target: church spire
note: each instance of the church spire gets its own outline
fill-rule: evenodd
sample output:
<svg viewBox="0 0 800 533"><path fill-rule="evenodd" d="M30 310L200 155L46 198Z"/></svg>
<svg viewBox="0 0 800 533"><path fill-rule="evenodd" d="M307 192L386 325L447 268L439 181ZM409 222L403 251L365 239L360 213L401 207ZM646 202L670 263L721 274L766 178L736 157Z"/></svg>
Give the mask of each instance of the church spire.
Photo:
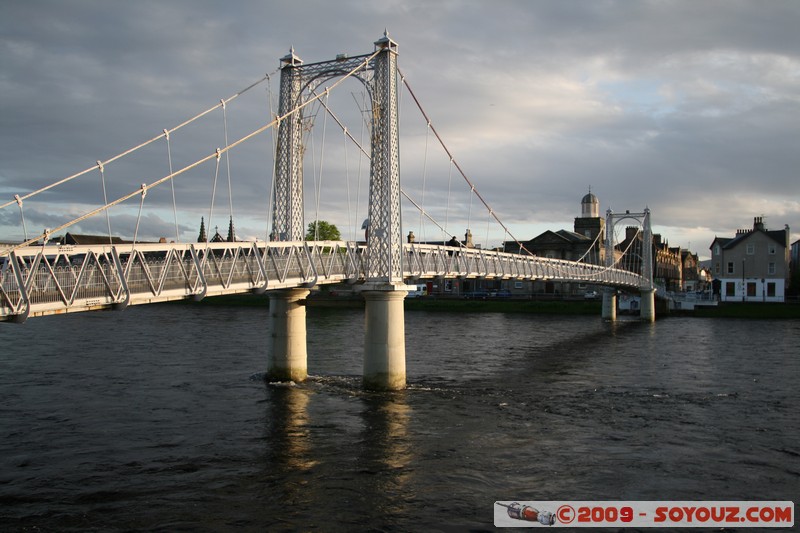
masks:
<svg viewBox="0 0 800 533"><path fill-rule="evenodd" d="M232 217L231 215L230 219L228 233L227 238L227 242L234 242L236 241L234 228Z"/></svg>
<svg viewBox="0 0 800 533"><path fill-rule="evenodd" d="M206 230L205 229L204 223L204 219L205 218L201 217L201 222L199 235L197 241L199 243L203 242L207 242Z"/></svg>

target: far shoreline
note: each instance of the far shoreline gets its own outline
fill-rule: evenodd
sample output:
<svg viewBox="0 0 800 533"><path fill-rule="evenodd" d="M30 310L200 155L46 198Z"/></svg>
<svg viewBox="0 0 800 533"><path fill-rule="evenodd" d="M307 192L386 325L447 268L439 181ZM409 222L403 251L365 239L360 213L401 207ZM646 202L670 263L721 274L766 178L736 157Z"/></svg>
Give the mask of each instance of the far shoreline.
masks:
<svg viewBox="0 0 800 533"><path fill-rule="evenodd" d="M505 299L489 298L482 300L476 300L460 298L441 298L425 296L416 298L407 298L404 302L404 307L408 311L479 313L549 314L554 315L601 315L601 302L596 300L548 299ZM657 313L657 319L680 316L708 318L771 319L800 319L800 303L721 302L716 306L699 307L691 311L672 310L668 313ZM249 307L269 307L268 293L263 295L247 294L226 295L206 298L197 303L184 299L180 302L191 304ZM359 308L364 306L364 299L358 296L343 297L314 294L305 301L307 307L316 308Z"/></svg>

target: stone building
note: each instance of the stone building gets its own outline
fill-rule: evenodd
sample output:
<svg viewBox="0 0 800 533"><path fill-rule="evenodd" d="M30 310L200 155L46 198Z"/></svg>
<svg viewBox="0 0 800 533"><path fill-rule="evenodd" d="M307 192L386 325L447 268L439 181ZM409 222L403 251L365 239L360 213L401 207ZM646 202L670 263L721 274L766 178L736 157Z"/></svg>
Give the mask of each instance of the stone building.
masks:
<svg viewBox="0 0 800 533"><path fill-rule="evenodd" d="M587 258L589 262L596 264L604 264L604 248L603 244L605 224L605 219L599 215L599 199L591 191L581 199L581 216L574 219L574 227L572 231L563 229L556 231L548 230L530 240L519 243L512 241L504 242L504 252L519 253L521 244L523 253L549 258L575 261Z"/></svg>
<svg viewBox="0 0 800 533"><path fill-rule="evenodd" d="M754 217L753 229L739 229L733 238L716 237L710 247L712 253L713 291L723 301L736 301L783 302L789 285L790 273L790 230L788 226L781 230L767 230L762 217Z"/></svg>
<svg viewBox="0 0 800 533"><path fill-rule="evenodd" d="M668 243L663 240L661 234L653 234L650 246L653 259L653 278L656 285L664 288L668 291L678 292L683 290L683 265L681 249L677 247L669 247ZM620 268L642 274L643 235L638 227L626 227L626 238L615 247L619 252L628 251Z"/></svg>
<svg viewBox="0 0 800 533"><path fill-rule="evenodd" d="M574 261L584 261L595 264L605 264L605 251L604 244L605 218L600 216L599 198L590 191L581 199L581 215L574 219L573 231L563 229L555 231L548 230L530 240L519 243L512 241L504 242L503 251L513 253L526 253L541 257ZM586 284L544 281L525 282L521 281L505 281L502 287L513 295L521 296L535 294L568 295L582 295L589 288Z"/></svg>
<svg viewBox="0 0 800 533"><path fill-rule="evenodd" d="M680 249L682 274L682 283L681 290L687 292L697 292L705 289L705 276L701 274L698 256L688 250Z"/></svg>
<svg viewBox="0 0 800 533"><path fill-rule="evenodd" d="M600 216L599 198L590 191L582 198L581 205L581 216L574 219L574 232L581 235L593 241L597 241L599 245L598 250L599 252L604 250L602 243L605 237L605 218Z"/></svg>

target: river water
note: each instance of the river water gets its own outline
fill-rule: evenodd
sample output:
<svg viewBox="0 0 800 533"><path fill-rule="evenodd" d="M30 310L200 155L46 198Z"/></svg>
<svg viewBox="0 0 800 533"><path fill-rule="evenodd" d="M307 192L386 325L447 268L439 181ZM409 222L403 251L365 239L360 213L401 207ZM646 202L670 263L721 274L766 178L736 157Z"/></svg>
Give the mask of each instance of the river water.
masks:
<svg viewBox="0 0 800 533"><path fill-rule="evenodd" d="M598 317L406 312L408 390L394 393L366 393L360 387L363 335L363 309L308 309L309 381L295 386L268 385L263 380L268 332L268 309L185 305L153 305L114 311L32 319L22 325L0 324L0 530L151 531L353 531L492 531L495 500L795 500L800 493L800 321L751 321L668 317L651 325L634 321L604 322Z"/></svg>

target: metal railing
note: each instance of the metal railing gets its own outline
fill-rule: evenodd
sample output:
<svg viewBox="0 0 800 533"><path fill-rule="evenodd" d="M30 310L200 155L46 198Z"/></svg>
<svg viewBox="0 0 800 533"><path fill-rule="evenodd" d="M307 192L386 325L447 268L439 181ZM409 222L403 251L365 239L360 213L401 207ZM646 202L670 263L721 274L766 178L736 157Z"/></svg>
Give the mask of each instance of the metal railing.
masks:
<svg viewBox="0 0 800 533"><path fill-rule="evenodd" d="M257 292L334 283L365 281L365 266L369 251L363 244L337 241L305 242L256 242L221 243L61 246L30 246L0 255L0 320L24 321L27 317L151 303L234 293ZM573 281L637 289L647 283L642 277L632 272L596 265L524 255L438 245L405 244L403 250L404 275L409 281L424 278L478 278Z"/></svg>

